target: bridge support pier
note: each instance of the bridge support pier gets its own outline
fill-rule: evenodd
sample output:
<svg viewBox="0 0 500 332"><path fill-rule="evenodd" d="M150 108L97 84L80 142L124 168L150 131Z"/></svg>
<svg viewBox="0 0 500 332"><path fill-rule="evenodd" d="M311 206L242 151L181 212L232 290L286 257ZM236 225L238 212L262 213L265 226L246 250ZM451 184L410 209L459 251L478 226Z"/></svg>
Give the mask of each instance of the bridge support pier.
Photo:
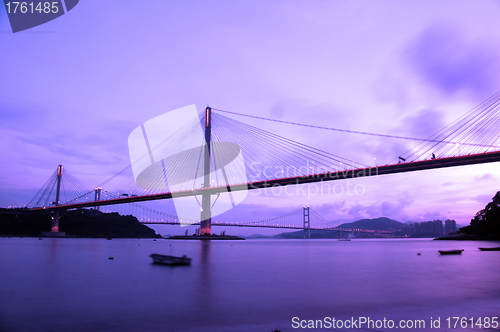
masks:
<svg viewBox="0 0 500 332"><path fill-rule="evenodd" d="M304 234L304 238L306 238L306 230L307 232L307 238L310 238L310 224L309 207L304 206L303 209L303 222Z"/></svg>
<svg viewBox="0 0 500 332"><path fill-rule="evenodd" d="M54 233L59 233L59 221L60 217L59 210L55 210L53 215L52 224L51 232Z"/></svg>

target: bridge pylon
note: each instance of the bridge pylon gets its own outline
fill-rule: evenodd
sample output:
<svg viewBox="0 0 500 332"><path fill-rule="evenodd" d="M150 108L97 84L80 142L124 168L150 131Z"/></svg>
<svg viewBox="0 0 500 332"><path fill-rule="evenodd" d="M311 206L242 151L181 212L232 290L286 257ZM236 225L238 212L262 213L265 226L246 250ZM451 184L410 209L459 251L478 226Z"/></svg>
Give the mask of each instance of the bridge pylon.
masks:
<svg viewBox="0 0 500 332"><path fill-rule="evenodd" d="M212 111L210 107L207 107L205 111L205 138L204 161L204 183L203 188L210 188L210 182L211 164L210 160L211 152L211 111ZM202 196L202 204L200 228L200 235L211 235L211 193L203 193Z"/></svg>
<svg viewBox="0 0 500 332"><path fill-rule="evenodd" d="M60 232L59 230L60 210L58 209L54 209L52 217L52 224L51 231L49 232L43 232L42 235L47 236L65 236L65 232ZM60 205L60 195L61 183L63 171L63 166L58 164L56 176L57 177L56 196L55 200L53 203L54 207Z"/></svg>
<svg viewBox="0 0 500 332"><path fill-rule="evenodd" d="M56 177L57 175L57 177L56 198L53 205L57 206L59 205L60 193L61 182L63 169L62 165L58 165L57 172ZM59 218L60 220L59 210L56 209L53 216L51 232L54 233L58 233L59 231Z"/></svg>

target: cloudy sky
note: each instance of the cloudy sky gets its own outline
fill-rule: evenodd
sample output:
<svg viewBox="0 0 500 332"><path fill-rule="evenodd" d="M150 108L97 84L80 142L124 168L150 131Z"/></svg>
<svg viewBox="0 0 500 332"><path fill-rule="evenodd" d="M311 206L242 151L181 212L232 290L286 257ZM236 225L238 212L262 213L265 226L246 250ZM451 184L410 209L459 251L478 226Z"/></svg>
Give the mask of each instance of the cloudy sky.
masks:
<svg viewBox="0 0 500 332"><path fill-rule="evenodd" d="M426 138L500 90L500 20L500 3L496 1L208 1L96 1L82 0L72 11L55 20L23 32L12 34L4 6L0 6L0 143L1 149L0 206L26 205L59 164L90 187L100 184L129 163L127 140L131 131L142 123L167 111L193 104L200 110L206 106L264 117L344 129ZM293 195L249 194L245 201L225 217L249 216L254 220L272 217L308 204L333 223L385 216L404 222L451 218L464 225L500 190L498 163L360 179L343 182L343 194L311 195L296 189ZM296 127L234 116L236 119L314 147L369 165L388 163L413 146L413 142ZM358 192L346 190L357 186Z"/></svg>

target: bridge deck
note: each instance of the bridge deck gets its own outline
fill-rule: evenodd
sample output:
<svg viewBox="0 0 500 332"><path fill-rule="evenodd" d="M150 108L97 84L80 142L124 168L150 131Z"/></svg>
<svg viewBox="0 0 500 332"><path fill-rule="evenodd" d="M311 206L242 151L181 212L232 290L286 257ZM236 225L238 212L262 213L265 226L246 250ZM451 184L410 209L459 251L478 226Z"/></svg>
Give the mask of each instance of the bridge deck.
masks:
<svg viewBox="0 0 500 332"><path fill-rule="evenodd" d="M382 175L417 171L450 167L462 166L487 163L500 161L500 151L493 152L427 160L374 167L356 169L303 176L260 181L237 185L216 187L170 193L126 197L106 200L66 204L55 206L36 208L30 209L34 211L39 210L63 210L88 207L129 203L154 200L167 199L174 197L186 197L198 195L205 193L215 194L230 191L236 191L267 188L275 186L280 186L293 185L325 181L330 181Z"/></svg>

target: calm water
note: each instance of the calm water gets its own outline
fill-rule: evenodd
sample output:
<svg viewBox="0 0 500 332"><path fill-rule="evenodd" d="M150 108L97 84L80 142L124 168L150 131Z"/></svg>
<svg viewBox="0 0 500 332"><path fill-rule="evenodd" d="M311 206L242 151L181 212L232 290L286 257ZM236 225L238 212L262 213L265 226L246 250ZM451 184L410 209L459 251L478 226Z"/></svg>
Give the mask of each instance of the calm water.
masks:
<svg viewBox="0 0 500 332"><path fill-rule="evenodd" d="M500 316L500 252L479 252L477 246L498 246L498 243L418 240L354 240L350 242L331 240L259 240L207 242L189 241L116 239L109 241L102 239L70 239L0 238L0 331L274 331L298 331L292 327L292 318L320 320L327 316L345 319L362 316L378 319L426 319L441 317L442 331L447 316ZM152 252L177 255L186 254L194 259L191 267L154 266L149 256ZM439 256L437 249L466 249L461 256Z"/></svg>

